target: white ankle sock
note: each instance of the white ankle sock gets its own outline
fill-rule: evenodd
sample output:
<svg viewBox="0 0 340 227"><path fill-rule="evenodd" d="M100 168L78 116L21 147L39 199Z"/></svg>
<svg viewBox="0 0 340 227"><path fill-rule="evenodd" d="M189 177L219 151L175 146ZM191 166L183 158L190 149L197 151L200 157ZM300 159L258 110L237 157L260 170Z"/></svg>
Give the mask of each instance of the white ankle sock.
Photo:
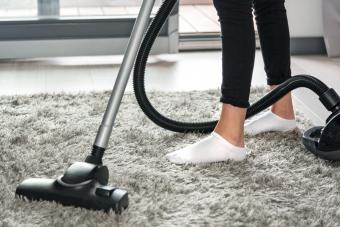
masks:
<svg viewBox="0 0 340 227"><path fill-rule="evenodd" d="M177 164L192 164L205 163L218 162L222 161L231 160L240 161L244 159L249 152L246 148L236 146L232 144L215 132L212 132L210 135L195 143L188 146L184 148L173 152L166 155L166 158L171 162Z"/></svg>
<svg viewBox="0 0 340 227"><path fill-rule="evenodd" d="M262 113L261 113L257 116L255 116L245 122L245 134L248 135L254 135L265 132L273 131L280 132L284 132L291 131L296 128L296 121L294 120L290 120L282 118L271 111L267 111Z"/></svg>

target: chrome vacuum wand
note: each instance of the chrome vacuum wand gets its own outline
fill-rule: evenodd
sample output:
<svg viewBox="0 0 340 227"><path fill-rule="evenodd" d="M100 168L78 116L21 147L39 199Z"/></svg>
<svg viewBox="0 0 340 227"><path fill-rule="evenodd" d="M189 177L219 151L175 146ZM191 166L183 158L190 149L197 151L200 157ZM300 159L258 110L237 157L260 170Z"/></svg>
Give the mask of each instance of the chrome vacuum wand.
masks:
<svg viewBox="0 0 340 227"><path fill-rule="evenodd" d="M16 194L20 197L24 197L30 200L41 200L54 201L66 205L91 209L108 211L112 209L117 213L128 207L128 192L111 186L107 186L109 177L108 168L102 164L102 158L107 147L117 113L132 70L141 43L150 20L151 11L154 6L155 0L144 0L132 31L118 75L105 113L94 143L91 154L86 158L85 162L77 162L73 164L66 170L64 174L56 179L51 179L33 178L25 180L17 187Z"/></svg>

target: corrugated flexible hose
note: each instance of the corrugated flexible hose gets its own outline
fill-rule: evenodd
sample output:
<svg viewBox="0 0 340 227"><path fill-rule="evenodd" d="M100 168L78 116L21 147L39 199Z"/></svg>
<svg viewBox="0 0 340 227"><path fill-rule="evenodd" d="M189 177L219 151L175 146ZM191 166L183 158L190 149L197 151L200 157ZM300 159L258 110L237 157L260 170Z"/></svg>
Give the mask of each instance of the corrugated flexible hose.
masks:
<svg viewBox="0 0 340 227"><path fill-rule="evenodd" d="M134 67L133 84L135 96L143 112L157 125L171 131L185 133L189 132L206 133L213 131L217 123L217 120L202 122L183 122L171 119L163 115L154 108L147 96L145 89L145 69L150 51L162 27L178 0L165 0L160 7L157 13L150 24L146 32L138 53ZM247 111L246 118L248 118L258 113L267 108L291 91L297 88L302 87L308 88L310 89L320 96L329 89L323 82L309 75L297 75L287 80L262 98L250 106Z"/></svg>

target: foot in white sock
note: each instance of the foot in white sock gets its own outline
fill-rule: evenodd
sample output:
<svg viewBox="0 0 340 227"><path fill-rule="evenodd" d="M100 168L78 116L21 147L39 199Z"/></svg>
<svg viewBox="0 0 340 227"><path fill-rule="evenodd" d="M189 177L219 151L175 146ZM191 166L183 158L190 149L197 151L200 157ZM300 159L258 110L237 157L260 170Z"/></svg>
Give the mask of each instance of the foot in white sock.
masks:
<svg viewBox="0 0 340 227"><path fill-rule="evenodd" d="M267 111L262 113L261 112L258 116L254 116L254 117L246 121L244 126L245 126L244 130L246 135L255 135L260 133L272 131L279 132L286 132L294 130L297 127L295 119L291 120L282 118L271 111Z"/></svg>
<svg viewBox="0 0 340 227"><path fill-rule="evenodd" d="M232 144L215 132L212 132L210 135L195 143L188 146L184 148L173 152L166 155L166 158L171 162L177 164L189 164L209 163L230 160L240 161L244 159L249 152L246 148L236 146Z"/></svg>

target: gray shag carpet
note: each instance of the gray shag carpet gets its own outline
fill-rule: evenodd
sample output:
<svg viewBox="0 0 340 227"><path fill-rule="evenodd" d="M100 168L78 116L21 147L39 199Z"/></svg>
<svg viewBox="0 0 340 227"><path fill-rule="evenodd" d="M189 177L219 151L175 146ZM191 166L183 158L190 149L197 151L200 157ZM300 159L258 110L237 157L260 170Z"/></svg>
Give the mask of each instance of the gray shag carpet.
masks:
<svg viewBox="0 0 340 227"><path fill-rule="evenodd" d="M137 105L133 94L127 94L124 98L104 161L110 171L110 183L129 190L130 196L130 206L121 216L117 216L112 212L108 214L71 207L63 207L55 203L41 202L25 202L14 197L14 192L18 183L28 177L55 177L61 175L66 167L75 161L82 161L89 152L109 96L108 92L98 93L64 94L45 94L30 96L20 96L0 97L1 120L0 137L0 226L340 226L340 198L339 191L340 173L338 164L319 159L306 151L301 143L301 132L298 130L292 133L268 133L246 138L246 144L253 152L245 161L218 163L207 165L195 165L180 166L169 163L164 157L165 154L196 141L205 135L173 133L160 128L147 119ZM180 119L211 119L217 117L219 108L218 96L220 92L216 91L181 93L166 93L154 92L149 96L163 112ZM265 93L263 87L252 90L251 100L256 100ZM303 120L300 114L299 123L301 130L309 125Z"/></svg>

